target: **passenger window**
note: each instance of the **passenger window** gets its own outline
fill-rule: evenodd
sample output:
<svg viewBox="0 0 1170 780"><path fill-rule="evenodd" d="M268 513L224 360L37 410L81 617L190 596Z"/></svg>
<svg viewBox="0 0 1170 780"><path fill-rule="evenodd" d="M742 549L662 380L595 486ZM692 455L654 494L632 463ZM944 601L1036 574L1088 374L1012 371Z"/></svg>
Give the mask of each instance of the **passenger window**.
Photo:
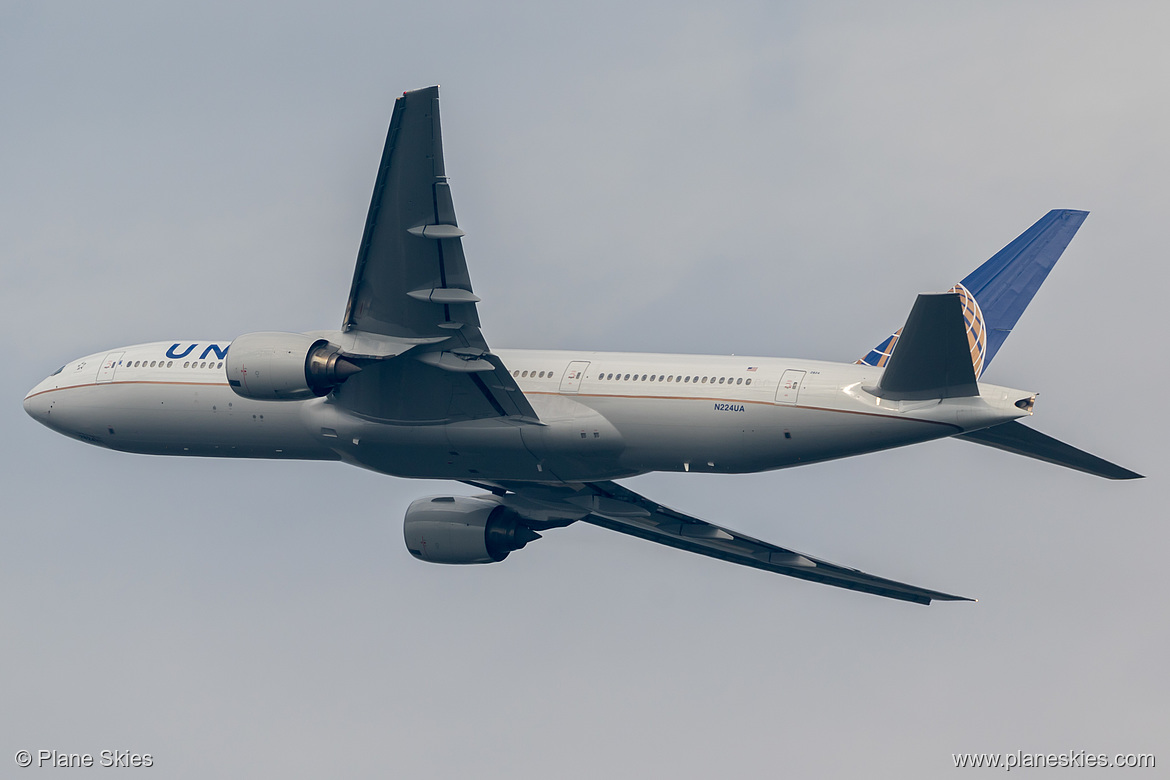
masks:
<svg viewBox="0 0 1170 780"><path fill-rule="evenodd" d="M607 380L612 380L613 378L613 374L611 373L606 376Z"/></svg>
<svg viewBox="0 0 1170 780"><path fill-rule="evenodd" d="M719 380L719 384L723 384L725 380L725 378L724 377L720 377Z"/></svg>
<svg viewBox="0 0 1170 780"><path fill-rule="evenodd" d="M668 376L666 379L667 382L671 382L673 381L673 377L672 376Z"/></svg>
<svg viewBox="0 0 1170 780"><path fill-rule="evenodd" d="M514 370L513 373L513 377L519 377L519 373L520 374L519 370Z"/></svg>
<svg viewBox="0 0 1170 780"><path fill-rule="evenodd" d="M742 378L738 378L736 381L736 383L737 385L742 384L743 380Z"/></svg>
<svg viewBox="0 0 1170 780"><path fill-rule="evenodd" d="M707 383L708 381L708 377L704 376L702 379L702 383Z"/></svg>
<svg viewBox="0 0 1170 780"><path fill-rule="evenodd" d="M544 378L545 374L545 372L544 371L540 371L539 374L539 378Z"/></svg>
<svg viewBox="0 0 1170 780"><path fill-rule="evenodd" d="M223 363L222 362L218 362L215 367L217 368L215 369L222 369L223 365Z"/></svg>
<svg viewBox="0 0 1170 780"><path fill-rule="evenodd" d="M746 385L750 385L752 381L750 378L746 380Z"/></svg>
<svg viewBox="0 0 1170 780"><path fill-rule="evenodd" d="M167 369L168 368L172 367L173 363L173 361L168 361L166 365Z"/></svg>
<svg viewBox="0 0 1170 780"><path fill-rule="evenodd" d="M689 383L691 380L691 378L689 376L685 378L685 382Z"/></svg>
<svg viewBox="0 0 1170 780"><path fill-rule="evenodd" d="M630 375L628 374L626 374L624 378L625 380L629 380L630 379Z"/></svg>
<svg viewBox="0 0 1170 780"><path fill-rule="evenodd" d="M187 362L185 362L183 367L187 369L190 365L189 361Z"/></svg>

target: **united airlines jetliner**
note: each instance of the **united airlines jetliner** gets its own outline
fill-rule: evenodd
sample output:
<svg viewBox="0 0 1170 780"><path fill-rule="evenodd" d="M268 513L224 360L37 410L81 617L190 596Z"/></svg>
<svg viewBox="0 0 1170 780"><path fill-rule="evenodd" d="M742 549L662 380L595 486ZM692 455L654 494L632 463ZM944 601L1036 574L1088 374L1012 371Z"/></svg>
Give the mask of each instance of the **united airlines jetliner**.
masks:
<svg viewBox="0 0 1170 780"><path fill-rule="evenodd" d="M490 349L481 328L442 155L437 86L407 93L396 101L340 330L304 333L252 332L232 340L170 340L112 349L69 362L30 391L23 406L34 419L63 434L114 450L160 455L337 460L398 477L459 480L485 491L482 495L420 497L405 513L404 532L407 549L422 561L456 564L495 563L555 528L582 521L710 557L839 587L925 604L933 600L969 600L870 575L738 533L651 501L612 481L653 471L747 473L791 467L952 436L1113 479L1136 478L1140 475L1071 447L1017 422L1032 414L1035 393L978 381L1087 214L1083 211L1053 210L949 291L919 295L903 327L852 365L783 358Z"/></svg>

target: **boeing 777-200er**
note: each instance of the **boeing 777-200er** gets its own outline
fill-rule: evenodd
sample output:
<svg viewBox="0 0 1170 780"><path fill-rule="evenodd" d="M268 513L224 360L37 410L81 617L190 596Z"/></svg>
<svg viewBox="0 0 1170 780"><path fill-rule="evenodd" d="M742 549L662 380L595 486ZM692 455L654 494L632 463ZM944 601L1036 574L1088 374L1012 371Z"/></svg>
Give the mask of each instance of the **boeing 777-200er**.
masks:
<svg viewBox="0 0 1170 780"><path fill-rule="evenodd" d="M652 501L612 481L653 471L747 473L786 468L952 436L1113 479L1140 476L1026 427L1016 420L1032 413L1035 393L977 381L1088 213L1054 209L949 291L918 295L904 326L852 365L784 358L490 349L482 332L443 160L437 86L406 93L395 102L341 329L307 333L255 332L227 341L165 341L117 348L73 360L31 390L23 405L34 419L73 438L119 451L162 455L337 460L398 477L459 480L484 491L483 495L422 497L409 505L404 522L405 545L418 560L454 564L495 563L555 528L581 521L703 555L790 576L912 602L967 599L870 575L720 527Z"/></svg>

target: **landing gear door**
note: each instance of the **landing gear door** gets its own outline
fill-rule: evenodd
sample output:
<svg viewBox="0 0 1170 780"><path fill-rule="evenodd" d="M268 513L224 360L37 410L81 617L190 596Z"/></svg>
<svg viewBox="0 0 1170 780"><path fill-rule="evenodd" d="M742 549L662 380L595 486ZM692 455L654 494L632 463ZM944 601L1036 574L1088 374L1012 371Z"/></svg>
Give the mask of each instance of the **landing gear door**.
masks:
<svg viewBox="0 0 1170 780"><path fill-rule="evenodd" d="M792 404L797 404L800 387L806 372L799 370L786 370L783 374L778 387L776 398L777 403Z"/></svg>
<svg viewBox="0 0 1170 780"><path fill-rule="evenodd" d="M112 381L116 368L124 353L122 352L114 352L108 354L103 361L97 375L96 382L100 383Z"/></svg>
<svg viewBox="0 0 1170 780"><path fill-rule="evenodd" d="M589 365L589 361L573 361L569 365L565 373L559 388L561 394L577 394L581 380L584 376Z"/></svg>

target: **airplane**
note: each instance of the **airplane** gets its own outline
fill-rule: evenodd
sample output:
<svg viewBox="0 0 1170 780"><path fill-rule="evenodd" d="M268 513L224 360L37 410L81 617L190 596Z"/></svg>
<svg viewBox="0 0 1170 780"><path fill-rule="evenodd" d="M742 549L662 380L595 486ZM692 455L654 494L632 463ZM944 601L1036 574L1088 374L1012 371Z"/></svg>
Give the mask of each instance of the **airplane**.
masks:
<svg viewBox="0 0 1170 780"><path fill-rule="evenodd" d="M110 349L73 360L32 388L23 406L36 421L81 441L123 452L208 457L332 460L403 478L457 480L484 491L476 496L426 496L411 503L403 520L406 548L421 561L452 564L493 564L557 528L580 521L702 555L801 579L919 604L974 600L886 579L739 533L652 501L614 481L650 472L750 473L783 469L952 436L1111 479L1139 479L1139 474L1067 445L1018 422L1033 413L1036 393L978 381L1088 214L1081 210L1052 210L948 292L919 294L903 326L853 364L768 357L490 349L483 334L444 165L437 86L404 93L395 103L340 329L304 333L252 332L228 340L162 341Z"/></svg>

